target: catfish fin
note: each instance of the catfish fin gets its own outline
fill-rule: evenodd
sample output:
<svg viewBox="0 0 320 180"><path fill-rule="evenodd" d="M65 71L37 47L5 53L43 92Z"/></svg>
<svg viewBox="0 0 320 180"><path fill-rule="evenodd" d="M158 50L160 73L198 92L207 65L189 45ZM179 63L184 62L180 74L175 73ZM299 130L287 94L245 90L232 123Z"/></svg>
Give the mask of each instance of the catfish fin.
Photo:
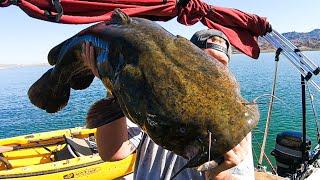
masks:
<svg viewBox="0 0 320 180"><path fill-rule="evenodd" d="M122 24L120 25L130 24L131 20L131 18L126 14L118 8L116 8L113 12L111 16L111 20L106 23L109 24Z"/></svg>
<svg viewBox="0 0 320 180"><path fill-rule="evenodd" d="M29 88L28 93L29 98L31 102L31 103L40 108L47 111L48 113L52 113L56 112L60 110L67 105L69 99L70 93L70 84L64 84L58 81L52 74L53 68L51 68L38 80Z"/></svg>
<svg viewBox="0 0 320 180"><path fill-rule="evenodd" d="M94 103L90 108L87 114L86 120L87 124L86 127L89 128L96 128L112 122L124 116L123 112L118 103L114 97L109 97L100 100Z"/></svg>

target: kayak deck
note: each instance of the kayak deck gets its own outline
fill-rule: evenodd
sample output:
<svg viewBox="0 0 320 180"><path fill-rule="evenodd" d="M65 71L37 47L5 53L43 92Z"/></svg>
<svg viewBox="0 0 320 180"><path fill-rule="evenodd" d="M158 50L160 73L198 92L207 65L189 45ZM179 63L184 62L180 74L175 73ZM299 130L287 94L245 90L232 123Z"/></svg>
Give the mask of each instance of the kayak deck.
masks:
<svg viewBox="0 0 320 180"><path fill-rule="evenodd" d="M60 152L68 150L67 147L69 145L68 139L78 140L87 139L94 136L96 129L73 128L69 129L34 134L3 139L0 140L0 147L11 147L13 150L8 150L0 154L2 158L0 162L0 178L8 178L12 179L16 178L21 179L45 179L50 178L67 179L72 178L83 179L112 179L121 177L132 172L133 170L135 159L135 153L125 159L113 162L103 162L97 152L89 155L82 155L78 157L66 158L61 158L57 156Z"/></svg>

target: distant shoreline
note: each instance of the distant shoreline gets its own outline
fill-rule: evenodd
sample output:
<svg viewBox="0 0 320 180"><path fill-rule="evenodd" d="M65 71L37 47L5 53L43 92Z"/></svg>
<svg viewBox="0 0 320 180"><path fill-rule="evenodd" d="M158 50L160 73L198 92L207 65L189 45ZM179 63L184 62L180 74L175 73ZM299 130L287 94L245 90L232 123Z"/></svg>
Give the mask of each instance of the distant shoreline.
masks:
<svg viewBox="0 0 320 180"><path fill-rule="evenodd" d="M276 52L276 50L274 49L269 49L265 50L260 50L262 54L263 53L267 53ZM319 49L304 49L306 50L303 49L301 50L302 52L307 51L320 51L320 47ZM235 50L231 53L239 55L237 54L244 54L236 50Z"/></svg>
<svg viewBox="0 0 320 180"><path fill-rule="evenodd" d="M40 63L38 64L0 64L0 70L11 68L15 68L28 67L39 67L46 66L50 66L49 64L45 63Z"/></svg>
<svg viewBox="0 0 320 180"><path fill-rule="evenodd" d="M50 64L46 63L40 63L38 64L0 64L0 70L11 68L30 67L39 67L50 66ZM267 53L274 52L277 50L273 49L269 49L267 50L261 50L261 53ZM302 48L302 51L320 51L320 47L319 49L309 49L303 50ZM243 54L238 51L234 51L233 54Z"/></svg>
<svg viewBox="0 0 320 180"><path fill-rule="evenodd" d="M261 50L261 53L265 53L274 52L277 50L273 49L269 49L267 50ZM301 49L301 51L320 51L320 47L319 49L317 48L315 49Z"/></svg>

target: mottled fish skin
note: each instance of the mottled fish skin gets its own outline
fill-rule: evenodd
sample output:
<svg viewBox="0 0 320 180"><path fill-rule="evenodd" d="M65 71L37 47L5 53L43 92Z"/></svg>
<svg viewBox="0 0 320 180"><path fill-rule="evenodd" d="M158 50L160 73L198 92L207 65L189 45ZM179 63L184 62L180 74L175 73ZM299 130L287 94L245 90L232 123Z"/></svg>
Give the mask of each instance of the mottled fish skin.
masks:
<svg viewBox="0 0 320 180"><path fill-rule="evenodd" d="M55 88L67 84L76 84L78 89L87 87L92 82L77 83L72 81L80 81L89 75L83 72L90 70L97 70L104 85L116 98L124 114L143 129L157 144L186 158L190 159L196 156L202 157L192 166L198 166L207 161L207 154L209 141L208 132L212 132L211 160L219 157L239 143L257 124L259 117L256 105L246 105L246 100L241 97L238 84L228 68L208 55L185 38L174 36L159 25L151 21L139 18L131 18L119 11L115 11L113 18L109 23L99 23L84 30L56 47L55 54L50 56L51 60L55 66L51 76L64 81L56 80ZM78 56L82 42L91 42L96 51L95 67L86 66L87 62ZM35 83L32 88L37 90L37 94L42 92ZM37 105L40 99L31 102ZM81 73L75 71L74 69L81 69ZM36 96L29 92L29 97ZM58 106L57 110L63 108ZM61 102L61 106L66 105Z"/></svg>

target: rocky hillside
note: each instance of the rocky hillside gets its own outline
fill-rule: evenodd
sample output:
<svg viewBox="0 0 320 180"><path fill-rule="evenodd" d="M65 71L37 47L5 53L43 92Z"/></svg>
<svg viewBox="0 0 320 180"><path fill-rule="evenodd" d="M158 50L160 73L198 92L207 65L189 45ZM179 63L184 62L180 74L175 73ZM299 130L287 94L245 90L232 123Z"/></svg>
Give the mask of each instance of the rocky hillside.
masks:
<svg viewBox="0 0 320 180"><path fill-rule="evenodd" d="M302 50L320 50L320 29L316 29L310 32L301 33L299 32L291 32L283 33L283 35L299 48ZM271 45L262 38L259 38L259 45L262 51L270 51L274 50L273 46Z"/></svg>

